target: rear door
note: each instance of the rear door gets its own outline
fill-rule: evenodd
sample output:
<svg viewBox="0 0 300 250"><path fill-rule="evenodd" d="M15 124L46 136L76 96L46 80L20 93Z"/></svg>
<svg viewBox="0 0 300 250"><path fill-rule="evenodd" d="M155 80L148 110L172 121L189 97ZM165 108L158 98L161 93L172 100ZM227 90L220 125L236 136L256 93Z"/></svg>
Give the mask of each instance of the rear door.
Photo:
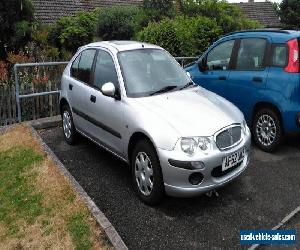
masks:
<svg viewBox="0 0 300 250"><path fill-rule="evenodd" d="M73 117L76 128L82 131L90 130L89 129L90 124L84 117L88 111L88 107L87 105L91 94L90 92L91 90L89 86L91 79L91 74L95 56L96 54L96 49L87 49L82 51L78 57L74 61L71 67L71 74L69 82L68 93L69 101L73 112Z"/></svg>
<svg viewBox="0 0 300 250"><path fill-rule="evenodd" d="M267 52L270 47L268 39L261 37L252 37L250 38L243 38L239 40L233 56L233 67L230 72L226 86L225 97L226 98L237 106L244 114L247 120L250 121L253 106L263 93L261 92L265 89L269 69L267 66Z"/></svg>
<svg viewBox="0 0 300 250"><path fill-rule="evenodd" d="M217 45L210 50L203 59L207 69L199 70L193 77L193 81L199 85L220 95L223 96L224 92L224 86L228 80L230 70L230 66L231 58L235 42L235 40L229 40L222 42Z"/></svg>

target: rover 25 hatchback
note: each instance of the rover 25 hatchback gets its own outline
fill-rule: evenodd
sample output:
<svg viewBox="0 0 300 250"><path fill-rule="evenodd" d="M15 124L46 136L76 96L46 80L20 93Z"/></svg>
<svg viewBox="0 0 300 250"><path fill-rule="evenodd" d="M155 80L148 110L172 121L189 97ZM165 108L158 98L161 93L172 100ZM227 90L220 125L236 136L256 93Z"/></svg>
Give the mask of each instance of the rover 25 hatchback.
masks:
<svg viewBox="0 0 300 250"><path fill-rule="evenodd" d="M165 193L174 196L188 197L208 192L221 186L232 180L245 170L249 162L250 140L250 132L243 115L234 105L217 95L194 84L186 73L169 53L157 46L142 43L126 41L113 41L90 44L79 49L66 68L62 77L62 86L60 104L63 123L63 131L65 139L69 144L74 144L79 134L85 136L129 164L132 170L132 179L134 187L139 197L146 203L152 205L157 204L163 197Z"/></svg>
<svg viewBox="0 0 300 250"><path fill-rule="evenodd" d="M257 145L263 150L269 152L274 151L282 141L284 134L300 132L300 62L299 57L300 35L300 31L276 30L249 30L251 31L234 32L223 37L211 46L200 58L197 62L186 69L190 74L194 82L226 98L238 107L243 112L248 123L252 129L253 138Z"/></svg>

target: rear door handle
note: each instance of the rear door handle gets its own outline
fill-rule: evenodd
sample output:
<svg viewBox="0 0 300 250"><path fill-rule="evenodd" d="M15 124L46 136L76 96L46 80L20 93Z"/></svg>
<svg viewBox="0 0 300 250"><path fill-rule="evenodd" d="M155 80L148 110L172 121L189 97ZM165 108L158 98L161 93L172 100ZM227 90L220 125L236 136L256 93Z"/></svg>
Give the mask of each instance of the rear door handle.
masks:
<svg viewBox="0 0 300 250"><path fill-rule="evenodd" d="M72 92L73 86L72 84L71 84L69 84L69 90L71 90Z"/></svg>
<svg viewBox="0 0 300 250"><path fill-rule="evenodd" d="M261 77L253 77L252 81L253 80L255 82L263 82L263 78Z"/></svg>
<svg viewBox="0 0 300 250"><path fill-rule="evenodd" d="M96 96L92 95L90 97L90 101L94 103L96 103Z"/></svg>
<svg viewBox="0 0 300 250"><path fill-rule="evenodd" d="M222 80L226 80L227 79L226 76L219 76L219 78L217 79Z"/></svg>

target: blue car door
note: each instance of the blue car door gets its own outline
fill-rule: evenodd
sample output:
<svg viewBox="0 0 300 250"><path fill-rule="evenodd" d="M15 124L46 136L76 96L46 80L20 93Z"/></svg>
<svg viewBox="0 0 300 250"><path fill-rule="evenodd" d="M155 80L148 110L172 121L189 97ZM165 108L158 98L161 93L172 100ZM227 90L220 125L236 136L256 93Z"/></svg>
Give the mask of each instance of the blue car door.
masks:
<svg viewBox="0 0 300 250"><path fill-rule="evenodd" d="M268 67L266 67L268 44L268 40L265 38L249 37L251 38L243 38L237 41L237 45L233 57L233 63L224 92L224 97L236 105L244 114L247 121L251 121L252 109L253 107L263 94L263 90L265 89L268 72Z"/></svg>
<svg viewBox="0 0 300 250"><path fill-rule="evenodd" d="M223 93L224 85L227 81L229 76L229 70L231 58L235 41L236 40L230 40L226 41L219 43L210 49L200 60L199 64L199 68L194 69L191 75L194 82L203 87L220 95Z"/></svg>

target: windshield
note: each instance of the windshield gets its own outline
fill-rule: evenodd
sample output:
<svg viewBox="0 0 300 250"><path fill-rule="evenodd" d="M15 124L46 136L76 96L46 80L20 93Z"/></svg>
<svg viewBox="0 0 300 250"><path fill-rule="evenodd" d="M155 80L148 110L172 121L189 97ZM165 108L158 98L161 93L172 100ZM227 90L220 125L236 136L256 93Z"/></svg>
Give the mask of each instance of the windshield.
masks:
<svg viewBox="0 0 300 250"><path fill-rule="evenodd" d="M182 88L191 81L183 69L179 65L174 58L165 51L160 49L141 49L137 50L125 51L119 53L119 59L122 70L124 80L127 93L127 96L132 97L142 97L165 92Z"/></svg>

